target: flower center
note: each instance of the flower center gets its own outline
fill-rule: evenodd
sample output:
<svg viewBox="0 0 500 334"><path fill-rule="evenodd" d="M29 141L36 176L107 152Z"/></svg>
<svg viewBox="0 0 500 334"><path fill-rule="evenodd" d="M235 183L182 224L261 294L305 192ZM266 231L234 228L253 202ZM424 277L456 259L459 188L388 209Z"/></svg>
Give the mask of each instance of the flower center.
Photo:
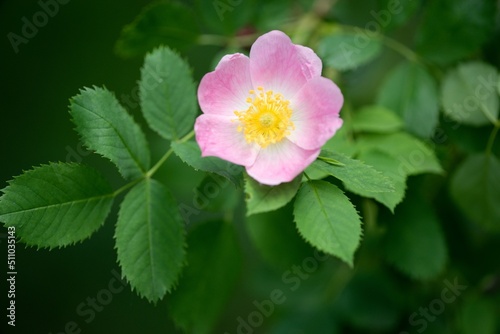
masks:
<svg viewBox="0 0 500 334"><path fill-rule="evenodd" d="M288 100L284 100L282 95L269 90L265 92L263 87L258 87L256 93L253 89L249 91L250 96L246 100L250 105L246 111L234 111L240 123L237 130L245 135L245 139L249 143L255 142L264 148L271 144L277 143L290 134L290 131L294 129L294 125L291 120L292 110L289 106L290 102Z"/></svg>

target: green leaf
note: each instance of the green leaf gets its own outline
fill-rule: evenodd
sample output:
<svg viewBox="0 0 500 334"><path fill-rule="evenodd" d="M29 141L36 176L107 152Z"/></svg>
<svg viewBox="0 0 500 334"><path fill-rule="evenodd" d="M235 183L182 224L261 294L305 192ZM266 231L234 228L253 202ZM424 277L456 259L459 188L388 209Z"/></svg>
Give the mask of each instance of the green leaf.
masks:
<svg viewBox="0 0 500 334"><path fill-rule="evenodd" d="M403 132L389 134L365 134L359 137L357 142L360 151L376 149L389 154L399 161L398 172L403 175L414 175L424 173L434 173L439 174L444 173L434 153L425 143L410 135Z"/></svg>
<svg viewBox="0 0 500 334"><path fill-rule="evenodd" d="M389 179L394 186L394 192L368 193L363 194L363 196L373 198L383 204L393 212L395 208L404 198L406 189L406 174L398 172L400 161L386 153L378 150L362 151L358 157L358 159L365 162L381 172L383 176Z"/></svg>
<svg viewBox="0 0 500 334"><path fill-rule="evenodd" d="M178 278L185 260L185 232L183 222L178 210L176 202L166 187L154 179L145 179L133 187L125 197L120 207L115 234L118 258L123 274L141 297L145 297L150 301L156 302L172 289Z"/></svg>
<svg viewBox="0 0 500 334"><path fill-rule="evenodd" d="M422 67L414 63L404 62L393 69L386 78L377 96L377 103L397 113L403 120L407 129L411 132L421 137L430 137L433 133L438 123L438 116L439 108L437 87L436 83L430 74Z"/></svg>
<svg viewBox="0 0 500 334"><path fill-rule="evenodd" d="M399 117L392 111L382 106L373 105L364 107L352 115L352 127L354 131L362 132L389 133L402 129L403 123Z"/></svg>
<svg viewBox="0 0 500 334"><path fill-rule="evenodd" d="M359 244L361 235L361 222L356 210L349 200L339 188L325 181L314 181L303 183L299 191L295 202L294 213L295 221L300 234L313 246L326 253L336 256L348 264L352 267L354 253Z"/></svg>
<svg viewBox="0 0 500 334"><path fill-rule="evenodd" d="M423 21L416 38L417 49L421 55L434 62L441 64L445 64L450 63L470 55L477 50L487 41L494 29L495 17L497 10L495 0L463 0L459 1L451 0L430 1L427 6Z"/></svg>
<svg viewBox="0 0 500 334"><path fill-rule="evenodd" d="M197 20L192 11L187 7L179 3L172 1L167 2L161 1L152 4L144 8L135 20L124 27L115 46L115 52L122 57L126 58L130 57L141 56L150 51L155 47L164 44L172 48L180 50L185 49L194 44L200 32L198 27Z"/></svg>
<svg viewBox="0 0 500 334"><path fill-rule="evenodd" d="M464 213L473 222L482 225L488 229L494 229L498 230L500 227L500 162L498 158L493 155L488 155L480 153L468 157L457 169L451 180L450 189L453 198Z"/></svg>
<svg viewBox="0 0 500 334"><path fill-rule="evenodd" d="M352 31L344 30L338 31L331 35L326 37L321 40L318 49L319 56L324 60L326 64L340 71L345 71L354 69L371 61L380 54L382 47L380 40L373 38L365 31L359 28Z"/></svg>
<svg viewBox="0 0 500 334"><path fill-rule="evenodd" d="M253 214L276 210L284 206L296 195L301 183L302 175L300 175L290 182L281 184L276 186L271 186L263 185L253 179L249 176L245 174L245 188L247 208L247 217Z"/></svg>
<svg viewBox="0 0 500 334"><path fill-rule="evenodd" d="M119 103L114 94L103 88L94 87L81 89L80 94L70 99L70 113L83 142L88 148L107 158L116 165L124 178L129 179L141 177L149 169L150 155L145 136L140 128L133 119Z"/></svg>
<svg viewBox="0 0 500 334"><path fill-rule="evenodd" d="M296 264L301 262L313 253L313 249L297 232L296 226L293 222L292 205L288 205L280 209L262 214L257 214L246 218L246 226L250 238L253 244L265 261L278 270L285 270Z"/></svg>
<svg viewBox="0 0 500 334"><path fill-rule="evenodd" d="M146 56L144 65L141 70L141 79L139 83L141 107L146 120L151 128L164 138L171 140L180 138L192 129L194 124L194 120L197 113L196 96L196 89L191 77L191 73L188 64L177 54L171 50L165 47L160 47Z"/></svg>
<svg viewBox="0 0 500 334"><path fill-rule="evenodd" d="M188 242L189 246L187 255L188 265L177 288L169 299L170 313L176 324L187 333L207 334L212 332L216 323L231 295L240 274L242 261L236 234L231 224L218 221L202 224L188 234Z"/></svg>
<svg viewBox="0 0 500 334"><path fill-rule="evenodd" d="M396 215L391 217L387 233L384 238L383 243L385 246L385 255L388 261L392 263L400 270L411 277L417 279L432 279L441 273L446 263L447 257L447 251L445 239L438 219L430 207L417 198L414 197L400 205L396 211Z"/></svg>
<svg viewBox="0 0 500 334"><path fill-rule="evenodd" d="M326 172L318 167L313 163L307 167L304 171L302 179L302 182L305 182L309 180L318 180L323 179L329 176L329 173Z"/></svg>
<svg viewBox="0 0 500 334"><path fill-rule="evenodd" d="M495 87L499 78L497 71L494 67L488 64L474 61L462 64L448 72L445 77L442 85L441 96L444 111L450 118L464 124L477 126L495 123L498 117L499 111L499 99Z"/></svg>
<svg viewBox="0 0 500 334"><path fill-rule="evenodd" d="M87 166L70 163L51 163L25 172L11 180L6 188L2 189L3 195L0 199L0 221L4 222L6 226L16 226L16 235L25 243L31 246L54 248L66 246L86 239L103 224L110 211L114 196L111 188L107 181L95 170Z"/></svg>
<svg viewBox="0 0 500 334"><path fill-rule="evenodd" d="M461 328L460 334L494 334L498 317L495 307L489 300L476 296L466 298L461 307L459 317Z"/></svg>
<svg viewBox="0 0 500 334"><path fill-rule="evenodd" d="M234 185L238 186L240 183L239 177L243 171L243 167L231 163L215 157L201 157L201 151L197 143L193 141L188 141L186 142L172 142L171 145L175 153L181 160L197 170L215 173L225 177L231 181Z"/></svg>
<svg viewBox="0 0 500 334"><path fill-rule="evenodd" d="M368 193L387 192L391 192L395 190L389 179L383 176L380 172L358 160L349 158L344 155L323 150L320 155L320 158L326 158L333 159L343 164L345 166L341 166L328 163L319 159L313 163L316 168L320 169L343 182L347 190L351 191L358 194L364 195Z"/></svg>

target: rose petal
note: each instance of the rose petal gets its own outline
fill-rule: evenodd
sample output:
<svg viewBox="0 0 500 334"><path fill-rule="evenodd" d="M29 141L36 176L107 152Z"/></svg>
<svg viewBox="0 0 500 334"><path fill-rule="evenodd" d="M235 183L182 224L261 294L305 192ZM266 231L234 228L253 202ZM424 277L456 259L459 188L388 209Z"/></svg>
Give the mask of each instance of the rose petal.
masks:
<svg viewBox="0 0 500 334"><path fill-rule="evenodd" d="M343 103L343 96L339 89L331 80L321 77L317 77L310 80L295 96L291 101L290 105L293 111L291 119L295 128L287 138L302 148L310 150L319 148L325 144L335 133L342 126L342 121L339 117L339 113Z"/></svg>
<svg viewBox="0 0 500 334"><path fill-rule="evenodd" d="M194 128L196 136L196 140L201 148L202 156L215 156L233 163L246 166L252 165L254 162L261 147L256 144L251 144L247 143L242 133L237 131L238 123L231 121L231 119L225 116L204 114L199 116L196 120Z"/></svg>
<svg viewBox="0 0 500 334"><path fill-rule="evenodd" d="M320 149L314 150L305 150L299 147L285 138L283 141L269 146L264 149L261 149L256 159L254 164L246 168L248 174L260 183L268 185L277 185L284 182L290 182L315 160L320 153Z"/></svg>
<svg viewBox="0 0 500 334"><path fill-rule="evenodd" d="M315 77L321 76L322 68L322 64L321 60L311 48L300 45L295 45L295 46L299 53L299 58L302 68L302 72L307 76L305 77L309 80Z"/></svg>
<svg viewBox="0 0 500 334"><path fill-rule="evenodd" d="M236 110L240 111L248 109L248 104L245 102L250 90L253 89L249 69L249 58L242 54L238 53L224 56L219 63L214 71L207 74L201 80L198 90L198 98L201 110L207 114L211 114L224 115L233 117Z"/></svg>
<svg viewBox="0 0 500 334"><path fill-rule="evenodd" d="M321 68L317 65L322 63L312 50L304 47L299 47L293 44L288 36L280 31L272 31L259 37L251 47L250 56L250 71L254 87L262 86L266 90L272 90L276 93L280 93L287 99L291 98L307 81L316 76L320 76Z"/></svg>

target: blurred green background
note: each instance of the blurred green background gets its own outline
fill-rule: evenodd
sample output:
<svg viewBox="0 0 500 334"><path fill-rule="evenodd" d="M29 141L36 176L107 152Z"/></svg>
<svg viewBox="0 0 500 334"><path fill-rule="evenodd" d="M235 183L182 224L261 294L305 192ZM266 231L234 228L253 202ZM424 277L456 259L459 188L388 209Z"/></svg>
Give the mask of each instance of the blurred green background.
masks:
<svg viewBox="0 0 500 334"><path fill-rule="evenodd" d="M50 161L69 161L82 162L100 168L116 188L122 184L112 164L82 149L68 114L68 99L85 86L104 85L118 96L132 115L146 129L145 123L137 107L136 82L139 78L142 57L120 58L113 50L124 26L132 22L150 1L96 1L72 0L59 7L59 12L25 44L21 44L16 54L7 37L10 32L21 34L23 16L30 18L41 9L36 1L11 0L0 3L1 58L1 152L0 187L5 187L8 180L33 166ZM427 175L410 178L408 198L411 204L434 200L432 204L445 232L449 262L446 271L434 280L421 282L407 278L381 259L379 239L366 236L356 257L358 269L351 271L334 259L322 262L318 271L301 281L300 289L286 294L287 302L277 307L272 319L253 333L400 333L403 329L415 334L420 326L408 326L408 316L438 298L446 285L445 280L467 279L469 304L454 303L428 324L425 333L453 333L463 313L472 314L484 333L500 333L499 325L490 325L491 318L499 319L499 269L500 237L479 232L471 236L469 223L452 202L440 177ZM119 272L113 238L117 204L106 223L89 241L60 250L38 250L18 244L16 294L17 317L14 331L1 320L4 333L64 333L68 322L75 321L83 333L178 333L168 315L168 297L154 306L140 298L126 286L89 324L76 311L78 305L107 288L115 270ZM262 258L251 243L243 222L244 208L241 202L236 217L239 237L244 253L243 271L215 333L236 333L238 316L246 317L256 308L252 302L266 300L273 289L289 290L289 285L283 283L282 275L292 265L314 253L294 232L291 205L271 215L253 217L248 223L276 222L275 234L290 244L271 243L257 246L275 251L274 258ZM238 17L250 31L262 32L295 24L298 17L310 8L310 1L298 1L300 10L290 9L287 1L244 1L227 15L224 23L212 20L203 28L213 33L230 35L236 32L231 26L232 17ZM342 79L342 88L354 107L372 102L385 74L401 57L392 52L384 52L380 58L369 66L347 73ZM444 123L444 129L454 145L437 148L439 156L449 163L450 173L455 168L449 156L460 157L460 151L473 152L483 150L489 134L489 127L451 129ZM160 176L181 201L191 202L193 189L204 176L190 170L174 158L162 170ZM362 27L371 20L370 10L385 8L387 1L346 1L338 1L335 10L326 15L328 19ZM197 82L211 67L222 48L215 46L193 46L182 51L193 69L194 78ZM426 6L433 1L416 2L420 8L411 12L407 23L389 34L410 47ZM498 2L495 26L480 47L483 60L500 69ZM148 139L153 149L153 161L162 155L168 146L149 131ZM387 210L381 210L379 219L390 226L395 220ZM206 12L215 10L211 1L196 2ZM410 204L400 208L409 218L415 214ZM473 299L484 292L487 296L486 305ZM365 203L354 195L353 201L360 208ZM2 237L0 247L5 255L6 243ZM498 139L494 151L499 156ZM2 297L2 308L7 307ZM195 1L186 1L189 7Z"/></svg>

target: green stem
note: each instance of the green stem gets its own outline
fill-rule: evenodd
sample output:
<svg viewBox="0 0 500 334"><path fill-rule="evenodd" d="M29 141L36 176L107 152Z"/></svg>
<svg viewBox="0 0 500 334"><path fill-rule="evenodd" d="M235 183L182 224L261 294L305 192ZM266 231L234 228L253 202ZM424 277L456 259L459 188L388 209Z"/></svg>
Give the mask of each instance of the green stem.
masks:
<svg viewBox="0 0 500 334"><path fill-rule="evenodd" d="M113 197L117 197L119 194L132 187L144 179L142 176L141 178L137 179L126 184L112 193Z"/></svg>
<svg viewBox="0 0 500 334"><path fill-rule="evenodd" d="M173 148L170 148L162 157L145 175L146 179L152 177L163 164L169 157L173 152ZM181 143L185 142L194 136L194 130L192 130L192 131L182 138L176 142Z"/></svg>
<svg viewBox="0 0 500 334"><path fill-rule="evenodd" d="M173 148L170 148L155 165L145 174L145 177L148 178L152 177L156 172L163 164L169 157L173 152Z"/></svg>
<svg viewBox="0 0 500 334"><path fill-rule="evenodd" d="M398 53L404 57L408 60L415 63L422 64L424 63L420 56L412 50L403 44L396 40L379 33L375 33L377 36L371 37L380 41L387 47L390 48ZM346 25L338 25L341 29L345 31L353 34L357 34L361 30L368 36L372 35L374 32L363 28Z"/></svg>
<svg viewBox="0 0 500 334"><path fill-rule="evenodd" d="M380 34L380 38L383 43L388 47L392 49L397 52L410 61L413 62L420 64L423 64L423 62L419 56L412 50L403 44L396 40L386 36Z"/></svg>
<svg viewBox="0 0 500 334"><path fill-rule="evenodd" d="M497 121L495 124L494 128L491 133L488 140L486 151L486 155L489 156L490 156L496 136L500 127L500 121Z"/></svg>
<svg viewBox="0 0 500 334"><path fill-rule="evenodd" d="M121 193L132 187L141 181L145 179L151 178L156 172L163 164L173 152L173 150L171 147L162 157L144 176L130 182L126 184L112 193L112 196L115 197ZM195 135L194 130L193 130L182 138L177 141L179 143L185 142L190 139Z"/></svg>

